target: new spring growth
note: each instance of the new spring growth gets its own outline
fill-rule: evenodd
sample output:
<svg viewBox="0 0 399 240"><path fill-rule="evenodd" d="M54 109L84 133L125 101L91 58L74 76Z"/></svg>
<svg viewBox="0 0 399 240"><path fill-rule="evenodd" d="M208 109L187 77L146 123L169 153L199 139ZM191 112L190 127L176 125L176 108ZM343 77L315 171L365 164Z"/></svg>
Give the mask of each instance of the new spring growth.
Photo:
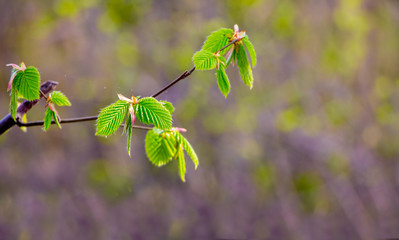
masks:
<svg viewBox="0 0 399 240"><path fill-rule="evenodd" d="M13 81L15 77L19 71L25 71L26 67L26 65L22 62L21 61L21 65L13 64L13 63L5 65L8 66L12 66L13 68L12 73L10 79L8 83L8 86L7 91L10 91L11 90Z"/></svg>
<svg viewBox="0 0 399 240"><path fill-rule="evenodd" d="M246 34L245 30L240 32L237 24L235 24L234 27L234 32L232 36L229 40L229 42L231 42L235 40L239 40L233 44L235 45L233 46L237 46L238 43L243 42L240 40L244 38ZM236 51L239 50L235 47L233 48L231 48L226 55L226 59L229 59L231 55L232 57L232 53L235 49ZM233 60L233 64L234 66L234 62Z"/></svg>
<svg viewBox="0 0 399 240"><path fill-rule="evenodd" d="M237 24L235 24L234 27L234 33L233 38L229 41L232 41L236 39L240 39L244 38L246 33L245 30L240 32L239 33L239 28Z"/></svg>
<svg viewBox="0 0 399 240"><path fill-rule="evenodd" d="M131 99L130 99L126 97L121 94L118 94L118 98L122 101L130 103L129 108L129 112L131 116L131 122L132 126L134 125L136 118L134 111L133 105L134 105L138 103L138 99L132 95Z"/></svg>

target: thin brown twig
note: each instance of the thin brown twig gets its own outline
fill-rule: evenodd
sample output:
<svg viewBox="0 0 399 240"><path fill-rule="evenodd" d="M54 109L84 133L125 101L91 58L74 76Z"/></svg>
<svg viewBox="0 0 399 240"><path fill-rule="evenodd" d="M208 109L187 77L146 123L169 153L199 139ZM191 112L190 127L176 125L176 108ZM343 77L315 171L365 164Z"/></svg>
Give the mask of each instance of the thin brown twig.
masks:
<svg viewBox="0 0 399 240"><path fill-rule="evenodd" d="M97 118L97 116L89 116L87 117L76 118L66 119L62 119L61 118L60 123L64 124L68 123L72 123L79 122L96 120ZM22 127L43 126L44 125L44 121L36 121L25 123L17 121L16 124L17 126ZM146 130L150 130L153 128L149 127L136 125L133 125L133 128ZM52 124L55 124L56 122L54 120L50 123Z"/></svg>
<svg viewBox="0 0 399 240"><path fill-rule="evenodd" d="M195 69L195 65L190 71L187 71L187 70L172 82L160 90L156 93L152 95L152 97L156 97L174 85L178 82L186 78L192 74L192 71L193 73Z"/></svg>

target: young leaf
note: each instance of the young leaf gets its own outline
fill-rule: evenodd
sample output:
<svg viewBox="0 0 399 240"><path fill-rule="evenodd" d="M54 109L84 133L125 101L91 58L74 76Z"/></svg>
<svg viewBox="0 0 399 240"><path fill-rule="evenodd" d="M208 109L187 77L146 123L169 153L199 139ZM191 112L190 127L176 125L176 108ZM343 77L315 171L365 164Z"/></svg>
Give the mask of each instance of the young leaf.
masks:
<svg viewBox="0 0 399 240"><path fill-rule="evenodd" d="M12 87L14 78L15 78L16 74L20 71L25 71L26 67L26 66L23 62L19 65L15 64L10 63L12 64L6 64L6 66L10 66L12 67L10 81L9 79L7 91L10 91Z"/></svg>
<svg viewBox="0 0 399 240"><path fill-rule="evenodd" d="M47 108L45 113L44 124L43 130L46 131L50 128L53 116L53 111L49 108Z"/></svg>
<svg viewBox="0 0 399 240"><path fill-rule="evenodd" d="M162 130L155 128L152 130L148 131L146 136L145 145L145 149L147 156L151 162L155 165L159 167L164 165L170 161L171 161L176 151L175 147L176 143L175 138L171 135L166 135Z"/></svg>
<svg viewBox="0 0 399 240"><path fill-rule="evenodd" d="M38 71L35 67L31 66L30 66L25 69L25 71L19 71L16 75L13 81L12 86L17 88L16 89L21 95L24 98L31 101L32 100L39 99L40 95L39 96L40 84L40 75Z"/></svg>
<svg viewBox="0 0 399 240"><path fill-rule="evenodd" d="M207 50L202 50L200 51L199 51L194 54L192 59L197 70L210 70L216 67L217 65L217 59L213 53Z"/></svg>
<svg viewBox="0 0 399 240"><path fill-rule="evenodd" d="M214 53L225 46L229 43L229 35L232 35L233 31L234 30L230 29L222 28L210 34L205 41L202 47L203 50L207 50L213 53ZM220 52L221 55L225 55L223 54L229 49L227 48Z"/></svg>
<svg viewBox="0 0 399 240"><path fill-rule="evenodd" d="M162 103L151 97L144 97L146 98L141 98L135 106L135 111L137 119L145 124L153 124L156 128L167 129L171 128L172 124L172 118L170 113L166 107Z"/></svg>
<svg viewBox="0 0 399 240"><path fill-rule="evenodd" d="M178 149L177 157L179 169L179 174L182 181L185 182L186 165L185 162L184 154L182 146L179 146Z"/></svg>
<svg viewBox="0 0 399 240"><path fill-rule="evenodd" d="M249 86L250 88L251 89L253 85L253 79L252 70L249 64L245 50L243 44L239 44L238 46L237 44L238 49L237 56L237 61L241 77L245 84Z"/></svg>
<svg viewBox="0 0 399 240"><path fill-rule="evenodd" d="M18 104L17 101L18 97L18 93L16 89L12 88L11 90L10 97L10 113L13 119L15 120L17 109Z"/></svg>
<svg viewBox="0 0 399 240"><path fill-rule="evenodd" d="M51 110L52 114L52 116L57 126L61 129L62 128L59 122L59 117L58 119L57 113Z"/></svg>
<svg viewBox="0 0 399 240"><path fill-rule="evenodd" d="M114 103L106 107L101 110L97 120L96 133L96 135L105 136L107 136L115 132L119 127L122 123L127 113L128 109L130 103L125 102L120 100L119 100Z"/></svg>
<svg viewBox="0 0 399 240"><path fill-rule="evenodd" d="M199 164L199 161L196 153L195 152L195 151L191 145L185 137L179 132L175 132L175 136L178 143L182 145L184 149L192 160L195 166L195 168L196 170Z"/></svg>
<svg viewBox="0 0 399 240"><path fill-rule="evenodd" d="M171 103L167 101L162 101L162 100L160 101L163 105L170 113L172 115L175 109L174 108L172 104L173 103Z"/></svg>
<svg viewBox="0 0 399 240"><path fill-rule="evenodd" d="M257 59L255 50L253 45L250 41L247 35L242 39L242 40L247 49L250 56L251 57L252 67L256 67L255 66L257 63Z"/></svg>
<svg viewBox="0 0 399 240"><path fill-rule="evenodd" d="M67 97L61 92L59 91L54 91L49 95L50 101L59 106L71 106L71 104Z"/></svg>
<svg viewBox="0 0 399 240"><path fill-rule="evenodd" d="M230 83L227 75L224 69L225 68L221 68L217 70L216 69L217 83L222 94L227 98L227 96L230 90Z"/></svg>
<svg viewBox="0 0 399 240"><path fill-rule="evenodd" d="M131 141L132 129L132 125L131 116L129 113L127 119L125 123L126 127L127 141L127 149L129 157L131 157Z"/></svg>

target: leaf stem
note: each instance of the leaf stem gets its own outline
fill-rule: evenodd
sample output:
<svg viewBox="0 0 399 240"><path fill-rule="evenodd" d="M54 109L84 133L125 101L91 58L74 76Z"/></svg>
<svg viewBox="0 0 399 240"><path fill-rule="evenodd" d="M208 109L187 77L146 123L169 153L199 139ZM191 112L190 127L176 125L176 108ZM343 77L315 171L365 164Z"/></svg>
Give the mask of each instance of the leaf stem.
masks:
<svg viewBox="0 0 399 240"><path fill-rule="evenodd" d="M227 48L233 44L234 44L238 41L242 40L242 38L238 38L232 41L228 44L223 47L217 51L215 52L218 53L222 51Z"/></svg>

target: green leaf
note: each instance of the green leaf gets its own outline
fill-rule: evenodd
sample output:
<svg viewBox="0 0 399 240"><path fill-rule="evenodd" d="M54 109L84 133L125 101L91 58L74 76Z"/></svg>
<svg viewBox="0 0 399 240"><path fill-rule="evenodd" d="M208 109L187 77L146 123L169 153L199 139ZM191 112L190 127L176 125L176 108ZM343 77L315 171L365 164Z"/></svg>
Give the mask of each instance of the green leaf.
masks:
<svg viewBox="0 0 399 240"><path fill-rule="evenodd" d="M186 165L185 162L184 154L182 146L179 146L178 149L177 157L179 169L179 174L182 181L185 182Z"/></svg>
<svg viewBox="0 0 399 240"><path fill-rule="evenodd" d="M242 40L247 49L250 56L251 57L252 67L256 67L255 66L257 63L257 59L255 50L253 45L250 41L247 35L242 39Z"/></svg>
<svg viewBox="0 0 399 240"><path fill-rule="evenodd" d="M217 70L216 69L217 83L222 94L227 98L227 96L230 91L230 83L227 75L224 69L222 68L221 68Z"/></svg>
<svg viewBox="0 0 399 240"><path fill-rule="evenodd" d="M48 106L45 113L44 124L43 130L46 131L49 129L52 123L52 119L54 119L55 122L58 127L61 128L61 126L58 118L56 112L52 111Z"/></svg>
<svg viewBox="0 0 399 240"><path fill-rule="evenodd" d="M145 124L153 124L156 128L167 129L171 128L172 124L172 118L170 113L166 107L162 103L151 97L144 97L146 98L141 98L135 106L135 111L137 119Z"/></svg>
<svg viewBox="0 0 399 240"><path fill-rule="evenodd" d="M195 166L195 169L197 169L199 162L198 157L194 149L185 137L179 132L174 132L175 134L176 141L183 146L184 149L192 160Z"/></svg>
<svg viewBox="0 0 399 240"><path fill-rule="evenodd" d="M25 71L19 71L16 75L13 82L12 86L20 93L22 97L26 99L31 101L32 100L39 99L40 95L39 96L40 86L40 75L38 71L35 67L31 66L30 66L25 69Z"/></svg>
<svg viewBox="0 0 399 240"><path fill-rule="evenodd" d="M128 116L125 124L126 124L127 143L127 149L129 157L131 157L131 143L132 129L132 125L131 116L129 113Z"/></svg>
<svg viewBox="0 0 399 240"><path fill-rule="evenodd" d="M197 70L210 70L216 67L217 65L217 59L213 53L207 50L203 50L196 52L193 57L193 61L195 66Z"/></svg>
<svg viewBox="0 0 399 240"><path fill-rule="evenodd" d="M225 46L229 43L229 37L233 32L233 30L231 29L222 28L210 34L205 41L202 47L203 50L207 50L213 53L217 52L217 51ZM228 51L228 47L220 52L221 55L224 55L225 52Z"/></svg>
<svg viewBox="0 0 399 240"><path fill-rule="evenodd" d="M50 109L52 113L53 118L57 126L61 129L62 128L59 122L59 121L58 117L56 113Z"/></svg>
<svg viewBox="0 0 399 240"><path fill-rule="evenodd" d="M18 97L18 93L16 89L12 88L11 90L10 97L10 113L12 117L14 120L15 121L16 114L18 105L17 101Z"/></svg>
<svg viewBox="0 0 399 240"><path fill-rule="evenodd" d="M96 135L104 136L108 136L115 132L119 127L122 123L127 113L128 109L130 103L125 102L120 100L119 100L114 103L106 107L101 110L97 120L96 133Z"/></svg>
<svg viewBox="0 0 399 240"><path fill-rule="evenodd" d="M243 44L239 44L238 46L237 44L238 49L237 56L237 62L239 69L240 74L242 79L246 85L247 85L252 89L254 79L253 78L252 70L249 64L245 50Z"/></svg>
<svg viewBox="0 0 399 240"><path fill-rule="evenodd" d="M59 91L54 91L49 95L50 101L59 106L71 106L71 104L67 97L61 92Z"/></svg>
<svg viewBox="0 0 399 240"><path fill-rule="evenodd" d="M47 108L45 113L44 124L43 130L46 131L50 128L54 112L49 108Z"/></svg>
<svg viewBox="0 0 399 240"><path fill-rule="evenodd" d="M171 102L160 100L162 101L160 101L163 105L170 113L172 115L175 109L172 104L173 103L169 103Z"/></svg>
<svg viewBox="0 0 399 240"><path fill-rule="evenodd" d="M159 167L164 165L170 161L171 161L176 151L175 147L176 141L172 134L167 134L159 129L153 127L153 130L148 131L146 136L145 145L145 149L147 156L151 162L155 165Z"/></svg>

